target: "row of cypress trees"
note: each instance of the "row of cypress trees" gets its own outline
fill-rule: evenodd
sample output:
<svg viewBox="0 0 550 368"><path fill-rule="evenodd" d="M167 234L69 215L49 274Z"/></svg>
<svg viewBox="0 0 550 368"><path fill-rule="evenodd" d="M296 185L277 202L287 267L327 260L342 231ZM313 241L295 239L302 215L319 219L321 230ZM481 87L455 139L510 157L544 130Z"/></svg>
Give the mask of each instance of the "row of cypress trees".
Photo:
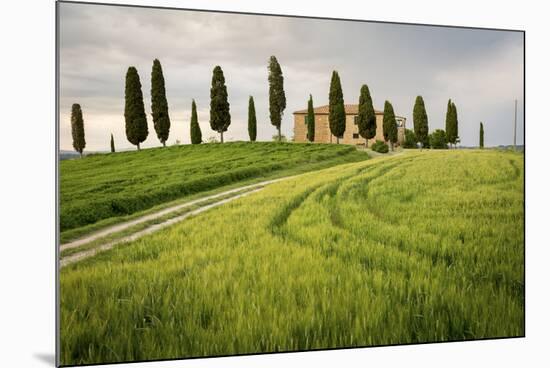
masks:
<svg viewBox="0 0 550 368"><path fill-rule="evenodd" d="M329 125L331 133L336 137L338 143L344 132L346 127L345 118L345 108L340 78L337 71L333 71L330 87L329 96ZM360 136L365 139L365 146L368 147L368 140L373 138L376 134L376 117L369 89L367 85L361 86L358 110L357 123ZM415 102L413 109L413 117L414 133L417 141L424 146L429 146L429 133L428 118L424 102L422 96L417 96ZM390 142L391 150L398 139L397 125L393 108L392 103L386 100L384 104L383 127L383 134L385 141ZM458 122L456 106L449 98L446 120L446 142L452 145L459 142L458 129ZM311 95L308 104L308 119L307 117L308 129L308 140L315 141L313 108L310 109L309 105L313 105Z"/></svg>
<svg viewBox="0 0 550 368"><path fill-rule="evenodd" d="M141 144L149 135L139 76L136 68L132 66L127 70L125 89L125 126L127 139L139 149ZM170 132L170 120L162 67L159 60L154 59L151 77L151 105L154 128L161 143L165 146ZM223 133L226 132L231 122L230 106L223 71L220 66L214 66L210 94L210 127L220 134L220 140L223 144ZM281 122L286 103L282 70L275 56L271 56L268 65L269 101L269 111L271 124L277 128L279 142L281 139ZM329 91L329 124L331 133L336 137L338 144L346 129L344 100L340 78L337 71L333 71ZM368 85L361 85L357 121L359 133L365 140L365 147L376 134L376 117ZM417 141L421 142L423 146L429 146L428 127L428 119L422 96L417 96L413 111L414 133ZM82 155L85 144L83 121L80 105L74 103L71 117L73 140L73 148ZM384 139L390 142L391 148L397 141L397 127L393 107L389 101L385 101L384 108L383 129ZM449 144L456 144L458 140L458 124L455 104L449 99L446 120L446 139ZM196 144L202 143L202 135L198 121L195 101L193 99L190 129L191 143ZM250 95L248 110L248 129L250 140L255 142L257 133L257 122L253 97ZM308 102L307 129L307 139L313 142L315 138L315 127L312 95ZM111 133L111 151L115 152L114 141Z"/></svg>
<svg viewBox="0 0 550 368"><path fill-rule="evenodd" d="M135 67L129 67L126 77L125 104L126 137L129 141L140 149L140 143L146 139L148 134L147 123L140 83L139 76ZM210 128L220 134L220 142L224 142L223 133L227 131L231 121L230 107L225 79L221 66L214 66L210 92ZM165 146L169 135L170 125L164 79L160 62L155 58L151 78L152 113L155 130L160 141ZM279 142L281 138L281 124L283 112L286 107L286 99L284 89L284 79L281 68L275 56L271 56L268 64L269 100L270 121L277 128ZM202 142L202 135L198 121L195 101L193 100L190 132L192 144L198 144ZM255 141L257 133L257 123L253 96L249 97L249 107L248 128L251 141Z"/></svg>
<svg viewBox="0 0 550 368"><path fill-rule="evenodd" d="M140 145L147 137L149 133L143 99L142 87L137 69L133 66L130 66L126 74L125 93L125 109L124 111L126 136L129 142L137 146L139 151ZM165 146L169 135L170 127L170 120L168 110L168 105L166 97L165 84L161 65L159 59L154 59L151 75L151 105L153 122L155 131L160 142ZM111 150L114 151L114 143L112 142Z"/></svg>
<svg viewBox="0 0 550 368"><path fill-rule="evenodd" d="M340 78L337 71L333 71L329 91L329 125L331 133L336 137L338 144L345 131L346 127L346 118L344 101ZM376 116L373 105L372 98L368 86L365 84L361 86L358 108L357 123L360 136L365 139L365 146L368 147L368 140L373 138L376 134ZM383 126L383 130L384 140L389 141L393 151L393 145L398 141L397 126L393 107L389 101L385 101L384 107ZM314 120L311 94L308 106L308 139L314 142Z"/></svg>
<svg viewBox="0 0 550 368"><path fill-rule="evenodd" d="M414 133L417 141L421 143L423 147L427 147L430 145L429 140L429 134L428 119L424 103L422 96L417 96L413 111L413 117ZM456 146L456 145L460 140L458 133L458 121L456 105L451 99L448 100L445 124L445 143Z"/></svg>

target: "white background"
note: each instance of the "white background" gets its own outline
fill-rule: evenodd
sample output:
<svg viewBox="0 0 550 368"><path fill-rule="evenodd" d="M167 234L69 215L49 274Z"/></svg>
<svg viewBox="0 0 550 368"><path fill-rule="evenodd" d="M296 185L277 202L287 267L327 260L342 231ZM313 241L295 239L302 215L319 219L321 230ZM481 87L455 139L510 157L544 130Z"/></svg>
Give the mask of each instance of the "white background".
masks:
<svg viewBox="0 0 550 368"><path fill-rule="evenodd" d="M366 1L339 0L323 3L319 0L274 0L270 1L238 0L152 1L126 0L134 4L330 17L519 29L526 30L527 71L526 80L527 214L527 315L526 338L490 341L390 347L178 361L116 366L121 367L224 367L335 366L482 367L550 366L548 351L550 332L549 242L547 238L549 182L547 178L550 156L547 148L550 122L548 85L550 41L544 2L496 1L465 0L443 1L402 0ZM54 37L55 13L53 0L19 1L0 1L0 74L0 160L0 273L0 367L37 367L54 365L54 266L55 182Z"/></svg>

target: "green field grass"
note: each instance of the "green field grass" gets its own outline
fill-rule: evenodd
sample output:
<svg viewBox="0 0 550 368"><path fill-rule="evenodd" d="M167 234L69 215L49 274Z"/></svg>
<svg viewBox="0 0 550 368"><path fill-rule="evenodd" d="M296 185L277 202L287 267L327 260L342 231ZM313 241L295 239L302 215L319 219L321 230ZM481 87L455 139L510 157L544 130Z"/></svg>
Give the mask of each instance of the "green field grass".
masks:
<svg viewBox="0 0 550 368"><path fill-rule="evenodd" d="M116 223L118 219L127 219L133 214L167 202L251 179L295 174L348 162L354 162L367 159L367 154L349 146L322 144L304 144L261 142L234 142L223 144L186 145L111 154L91 155L83 159L65 160L60 163L60 228L63 241L73 239L97 228L96 224L101 221L100 227Z"/></svg>
<svg viewBox="0 0 550 368"><path fill-rule="evenodd" d="M70 266L61 271L61 364L73 364L266 352L520 336L524 335L524 182L523 155L508 152L451 150L414 152L338 166L271 185L260 192L219 207L174 226Z"/></svg>

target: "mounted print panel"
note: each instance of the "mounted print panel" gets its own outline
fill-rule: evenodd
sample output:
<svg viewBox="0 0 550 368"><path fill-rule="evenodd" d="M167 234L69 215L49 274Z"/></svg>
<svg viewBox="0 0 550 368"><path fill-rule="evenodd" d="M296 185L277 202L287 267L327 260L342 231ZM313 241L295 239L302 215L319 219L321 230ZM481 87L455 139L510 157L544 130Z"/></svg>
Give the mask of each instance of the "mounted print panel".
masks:
<svg viewBox="0 0 550 368"><path fill-rule="evenodd" d="M58 216L58 365L66 366L331 349L521 337L525 336L524 197L524 31L506 30L98 4L57 2Z"/></svg>

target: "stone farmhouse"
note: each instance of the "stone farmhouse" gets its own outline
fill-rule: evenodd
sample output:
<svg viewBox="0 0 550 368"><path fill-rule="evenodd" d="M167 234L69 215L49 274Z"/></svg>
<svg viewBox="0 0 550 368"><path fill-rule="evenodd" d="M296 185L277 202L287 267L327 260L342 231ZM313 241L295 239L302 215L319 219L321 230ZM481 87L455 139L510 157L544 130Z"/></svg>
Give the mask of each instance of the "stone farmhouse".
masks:
<svg viewBox="0 0 550 368"><path fill-rule="evenodd" d="M346 122L346 129L343 137L340 137L340 143L356 145L364 145L365 139L359 135L356 120L358 112L358 104L345 104ZM329 106L326 105L314 108L315 122L315 138L314 142L325 143L336 143L336 137L331 134L328 120ZM307 142L307 109L294 111L294 141L299 142ZM377 129L376 127L376 136L368 141L369 146L377 140L384 141L383 132L383 112L375 109ZM405 128L406 118L400 116L396 116L398 128L398 141L397 145L403 144L405 135Z"/></svg>

